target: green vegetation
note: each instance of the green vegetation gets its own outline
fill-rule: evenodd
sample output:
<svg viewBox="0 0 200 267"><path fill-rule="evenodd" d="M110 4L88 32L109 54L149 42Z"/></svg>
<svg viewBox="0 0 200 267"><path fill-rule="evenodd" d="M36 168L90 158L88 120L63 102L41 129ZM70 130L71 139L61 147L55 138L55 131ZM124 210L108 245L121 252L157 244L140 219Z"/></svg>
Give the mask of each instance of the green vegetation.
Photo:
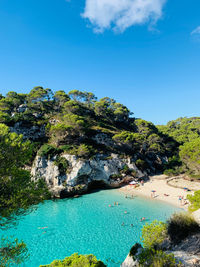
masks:
<svg viewBox="0 0 200 267"><path fill-rule="evenodd" d="M145 225L142 229L142 241L144 248L157 248L164 240L167 236L167 231L166 224L162 222L155 220L153 222L149 224L147 222Z"/></svg>
<svg viewBox="0 0 200 267"><path fill-rule="evenodd" d="M1 238L0 243L0 263L2 267L7 266L9 266L15 264L19 265L21 264L29 257L28 250L25 243L23 242L19 242L18 239L15 239Z"/></svg>
<svg viewBox="0 0 200 267"><path fill-rule="evenodd" d="M29 206L38 204L39 202L49 197L48 191L44 182L40 180L36 183L31 181L31 177L29 172L23 169L24 164L29 163L32 153L32 147L29 141L24 142L22 135L18 135L15 133L10 133L9 128L3 124L0 124L0 190L0 226L1 228L16 222L17 216L25 214L29 210Z"/></svg>
<svg viewBox="0 0 200 267"><path fill-rule="evenodd" d="M61 175L67 174L66 173L69 166L69 164L67 160L68 159L63 158L65 157L57 156L55 161L54 162L55 165L59 167L58 168L60 172Z"/></svg>
<svg viewBox="0 0 200 267"><path fill-rule="evenodd" d="M190 214L186 213L177 213L173 214L169 221L167 223L167 232L169 236L171 241L174 243L178 243L184 239L191 234L200 231L200 227L198 224Z"/></svg>
<svg viewBox="0 0 200 267"><path fill-rule="evenodd" d="M51 156L55 155L59 153L59 150L55 147L51 145L47 144L44 144L40 149L38 152L39 155L43 157L44 156L49 157L47 156L53 157Z"/></svg>
<svg viewBox="0 0 200 267"><path fill-rule="evenodd" d="M200 174L200 137L195 139L194 140L183 144L184 145L180 147L180 152L179 154L182 161L192 173L197 175Z"/></svg>
<svg viewBox="0 0 200 267"><path fill-rule="evenodd" d="M140 266L145 267L177 267L181 266L181 264L176 262L176 260L173 254L168 254L164 252L161 250L148 249L144 249L140 255L139 256L139 262Z"/></svg>
<svg viewBox="0 0 200 267"><path fill-rule="evenodd" d="M163 245L164 241L170 238L171 242L177 244L177 240L179 243L183 238L187 237L188 233L193 233L198 230L197 227L197 223L194 223L194 220L188 214L184 214L180 213L181 214L174 214L167 223L164 223L156 220L149 224L147 223L143 226L142 231L142 239L143 247L137 243L132 247L129 254L133 259L139 261L139 266L144 267L178 267L182 266L181 263L176 260L173 254L166 253L163 249L164 249Z"/></svg>
<svg viewBox="0 0 200 267"><path fill-rule="evenodd" d="M200 143L200 117L195 117L193 118L180 118L176 120L168 122L167 126L158 126L158 129L164 134L169 136L178 142L178 148L174 151L174 155L165 166L166 170L166 174L172 175L176 175L180 173L184 173L186 172L193 178L200 178L200 149L199 151Z"/></svg>
<svg viewBox="0 0 200 267"><path fill-rule="evenodd" d="M195 195L187 195L187 199L190 201L191 205L190 208L189 206L190 211L194 211L200 209L200 190L197 191L193 194Z"/></svg>
<svg viewBox="0 0 200 267"><path fill-rule="evenodd" d="M40 180L36 183L31 180L30 173L24 169L24 165L30 163L33 147L29 141L23 142L23 135L19 135L10 132L9 127L3 124L0 124L0 228L3 230L16 224L19 215L24 215L31 211L31 208L35 208L38 203L50 197L46 186L44 182ZM19 264L28 257L26 245L22 242L20 242L16 239L1 238L0 253L1 266L7 266L11 263Z"/></svg>
<svg viewBox="0 0 200 267"><path fill-rule="evenodd" d="M78 253L76 253L68 257L67 257L63 260L56 260L51 263L52 264L46 265L42 265L39 267L63 267L67 266L74 267L105 267L106 265L102 262L96 259L97 258L93 255L78 255Z"/></svg>
<svg viewBox="0 0 200 267"><path fill-rule="evenodd" d="M32 182L27 166L30 167L36 154L50 159L54 158L54 162L58 167L61 174L65 175L69 168L68 162L63 156L64 152L86 159L93 157L97 154L101 154L105 158L109 159L112 153L116 153L122 158L131 157L136 166L148 174L164 172L168 175L176 175L182 173L187 173L194 179L200 179L200 118L181 118L170 122L165 126L156 126L151 123L141 119L134 118L132 112L125 106L108 97L97 99L95 95L89 92L73 90L68 93L61 90L53 93L51 89L37 86L27 94L21 94L11 91L5 96L0 95L0 227L4 229L14 225L17 221L19 215L24 215L34 209L38 203L50 197L47 188L43 181ZM146 253L148 257L149 266L175 266L167 263L168 261L173 263L174 259L156 249L168 234L173 242L178 242L188 234L198 229L191 218L180 215L174 215L167 224L156 221L145 226L142 231L142 238ZM6 260L10 260L14 262L21 261L27 257L25 243L4 239L4 245L0 248L1 256ZM54 262L54 264L61 264L65 261L76 262L82 261L85 266L101 266L94 256L84 256L76 254L61 261ZM200 195L199 191L187 198L192 202L191 211L200 208ZM113 179L118 178L123 174L135 176L135 171L124 166L117 176L113 175ZM32 133L34 129L37 134L41 129L45 129L44 133L33 138ZM23 136L19 134L28 132L31 128L31 133ZM177 237L173 239L175 231ZM63 265L50 265L54 266L65 266Z"/></svg>
<svg viewBox="0 0 200 267"><path fill-rule="evenodd" d="M134 156L137 166L142 168L149 172L162 171L164 167L164 158L173 156L177 143L173 139L159 131L152 123L139 119L135 119L132 112L128 108L112 99L107 97L102 98L98 100L94 94L77 90L71 90L68 94L61 90L53 93L51 89L38 86L31 90L29 94L19 94L15 92L9 92L5 97L1 95L0 104L0 121L13 128L19 122L18 128L25 129L29 129L36 126L41 127L45 127L45 135L33 141L29 138L32 144L35 146L34 141L40 146L39 155L49 157L59 155L64 151L70 154L74 154L79 157L86 158L94 156L97 152L109 156L113 153L117 153L124 157L129 156ZM96 142L95 138L97 134L104 134L107 141L101 144ZM32 159L35 155L35 151L32 151Z"/></svg>

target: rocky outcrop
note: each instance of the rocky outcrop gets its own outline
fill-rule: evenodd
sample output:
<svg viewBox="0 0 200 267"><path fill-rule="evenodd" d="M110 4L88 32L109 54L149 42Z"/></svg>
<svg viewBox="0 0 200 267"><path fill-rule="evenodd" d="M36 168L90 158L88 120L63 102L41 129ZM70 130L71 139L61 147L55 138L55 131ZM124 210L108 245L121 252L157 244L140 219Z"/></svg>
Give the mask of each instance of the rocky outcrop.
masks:
<svg viewBox="0 0 200 267"><path fill-rule="evenodd" d="M165 239L160 248L163 251L168 254L173 254L178 262L181 262L181 266L185 267L200 266L200 234L198 231L198 233L191 235L180 242L179 244L175 245L171 243L169 239ZM121 265L121 267L133 267L140 266L138 261L138 257L140 253L141 253L143 249L140 245L136 243L131 249L126 259L125 260Z"/></svg>
<svg viewBox="0 0 200 267"><path fill-rule="evenodd" d="M136 259L135 261L131 255L130 257L130 253L126 258L125 260L121 265L121 267L139 267L139 263Z"/></svg>
<svg viewBox="0 0 200 267"><path fill-rule="evenodd" d="M118 154L113 154L108 158L104 155L97 155L92 159L81 159L73 155L63 154L59 157L65 158L68 163L68 167L65 174L61 174L60 170L56 164L56 156L50 159L38 155L35 159L32 168L31 173L35 180L42 178L45 180L49 188L57 196L65 194L63 193L69 194L69 192L73 192L73 188L79 186L81 190L92 183L97 182L101 183L107 186L113 186L118 185L122 182L126 175L121 175L120 172L126 165L137 174L137 177L141 177L145 174L141 172L131 160L130 158L126 159L121 159ZM112 179L113 174L116 178Z"/></svg>
<svg viewBox="0 0 200 267"><path fill-rule="evenodd" d="M16 132L17 134L21 134L23 135L23 139L27 140L28 139L34 141L40 140L44 138L45 136L45 127L44 125L40 126L36 125L32 125L21 122L16 122L13 127L10 127L10 131L12 132Z"/></svg>

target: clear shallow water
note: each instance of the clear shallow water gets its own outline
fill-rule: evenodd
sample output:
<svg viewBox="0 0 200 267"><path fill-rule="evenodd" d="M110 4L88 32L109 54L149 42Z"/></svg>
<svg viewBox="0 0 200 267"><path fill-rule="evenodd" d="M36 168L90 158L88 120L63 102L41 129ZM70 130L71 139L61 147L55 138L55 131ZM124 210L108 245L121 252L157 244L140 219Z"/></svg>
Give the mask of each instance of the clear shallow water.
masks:
<svg viewBox="0 0 200 267"><path fill-rule="evenodd" d="M146 217L148 223L155 219L165 221L174 212L178 210L176 207L160 202L137 197L133 199L126 199L124 195L115 190L106 190L90 194L74 199L68 199L53 201L47 201L39 206L37 210L22 218L16 228L3 231L3 235L13 235L22 240L27 244L31 257L21 266L26 267L38 267L42 264L49 264L55 259L62 259L76 252L83 254L94 254L106 264L111 267L119 266L122 261L124 260L133 244L140 241L140 237L141 229L145 222L140 222L140 217ZM114 202L119 202L119 206L114 206ZM41 227L49 227L45 229L38 229ZM124 221L125 226L121 226ZM112 203L112 207L108 206ZM127 214L123 213L127 210Z"/></svg>

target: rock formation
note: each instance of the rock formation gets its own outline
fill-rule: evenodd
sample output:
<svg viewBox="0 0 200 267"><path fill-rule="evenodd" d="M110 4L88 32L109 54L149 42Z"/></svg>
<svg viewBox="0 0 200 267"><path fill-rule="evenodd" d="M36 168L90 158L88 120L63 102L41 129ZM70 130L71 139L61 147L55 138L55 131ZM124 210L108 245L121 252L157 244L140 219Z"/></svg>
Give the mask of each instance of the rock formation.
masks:
<svg viewBox="0 0 200 267"><path fill-rule="evenodd" d="M61 157L67 160L68 164L68 168L64 174L60 171L58 166L56 164L56 156L49 159L48 158L37 155L34 161L31 172L33 179L38 180L36 179L42 178L45 180L49 188L57 198L58 197L66 195L67 196L77 192L72 189L77 188L87 190L89 185L95 182L100 183L106 186L110 187L119 186L123 182L126 177L126 175L122 173L125 166L129 168L130 170L135 172L137 177L143 177L145 174L141 172L131 160L130 158L126 159L122 159L116 154L112 154L108 159L102 155L97 155L91 159L82 159L77 157L73 155L66 154L62 154Z"/></svg>

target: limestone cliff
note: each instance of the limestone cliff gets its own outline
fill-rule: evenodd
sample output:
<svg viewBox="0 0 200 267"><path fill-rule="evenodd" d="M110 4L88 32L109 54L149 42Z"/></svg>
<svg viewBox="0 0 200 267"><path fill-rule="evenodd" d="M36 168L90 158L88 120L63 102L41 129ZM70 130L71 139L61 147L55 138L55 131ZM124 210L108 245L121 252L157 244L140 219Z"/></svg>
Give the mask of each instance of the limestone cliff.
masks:
<svg viewBox="0 0 200 267"><path fill-rule="evenodd" d="M76 156L67 154L63 154L60 156L67 161L68 165L67 169L65 173L61 172L56 164L57 155L49 159L48 158L37 155L34 161L31 172L34 180L41 178L45 180L49 188L53 194L57 197L63 196L67 196L82 190L86 191L90 185L94 182L100 183L106 186L116 186L120 185L127 176L123 173L123 169L125 166L135 173L135 176L140 177L144 176L146 174L141 172L131 160L129 157L125 159L121 158L117 154L113 154L108 158L102 155L97 155L91 159L81 159Z"/></svg>

